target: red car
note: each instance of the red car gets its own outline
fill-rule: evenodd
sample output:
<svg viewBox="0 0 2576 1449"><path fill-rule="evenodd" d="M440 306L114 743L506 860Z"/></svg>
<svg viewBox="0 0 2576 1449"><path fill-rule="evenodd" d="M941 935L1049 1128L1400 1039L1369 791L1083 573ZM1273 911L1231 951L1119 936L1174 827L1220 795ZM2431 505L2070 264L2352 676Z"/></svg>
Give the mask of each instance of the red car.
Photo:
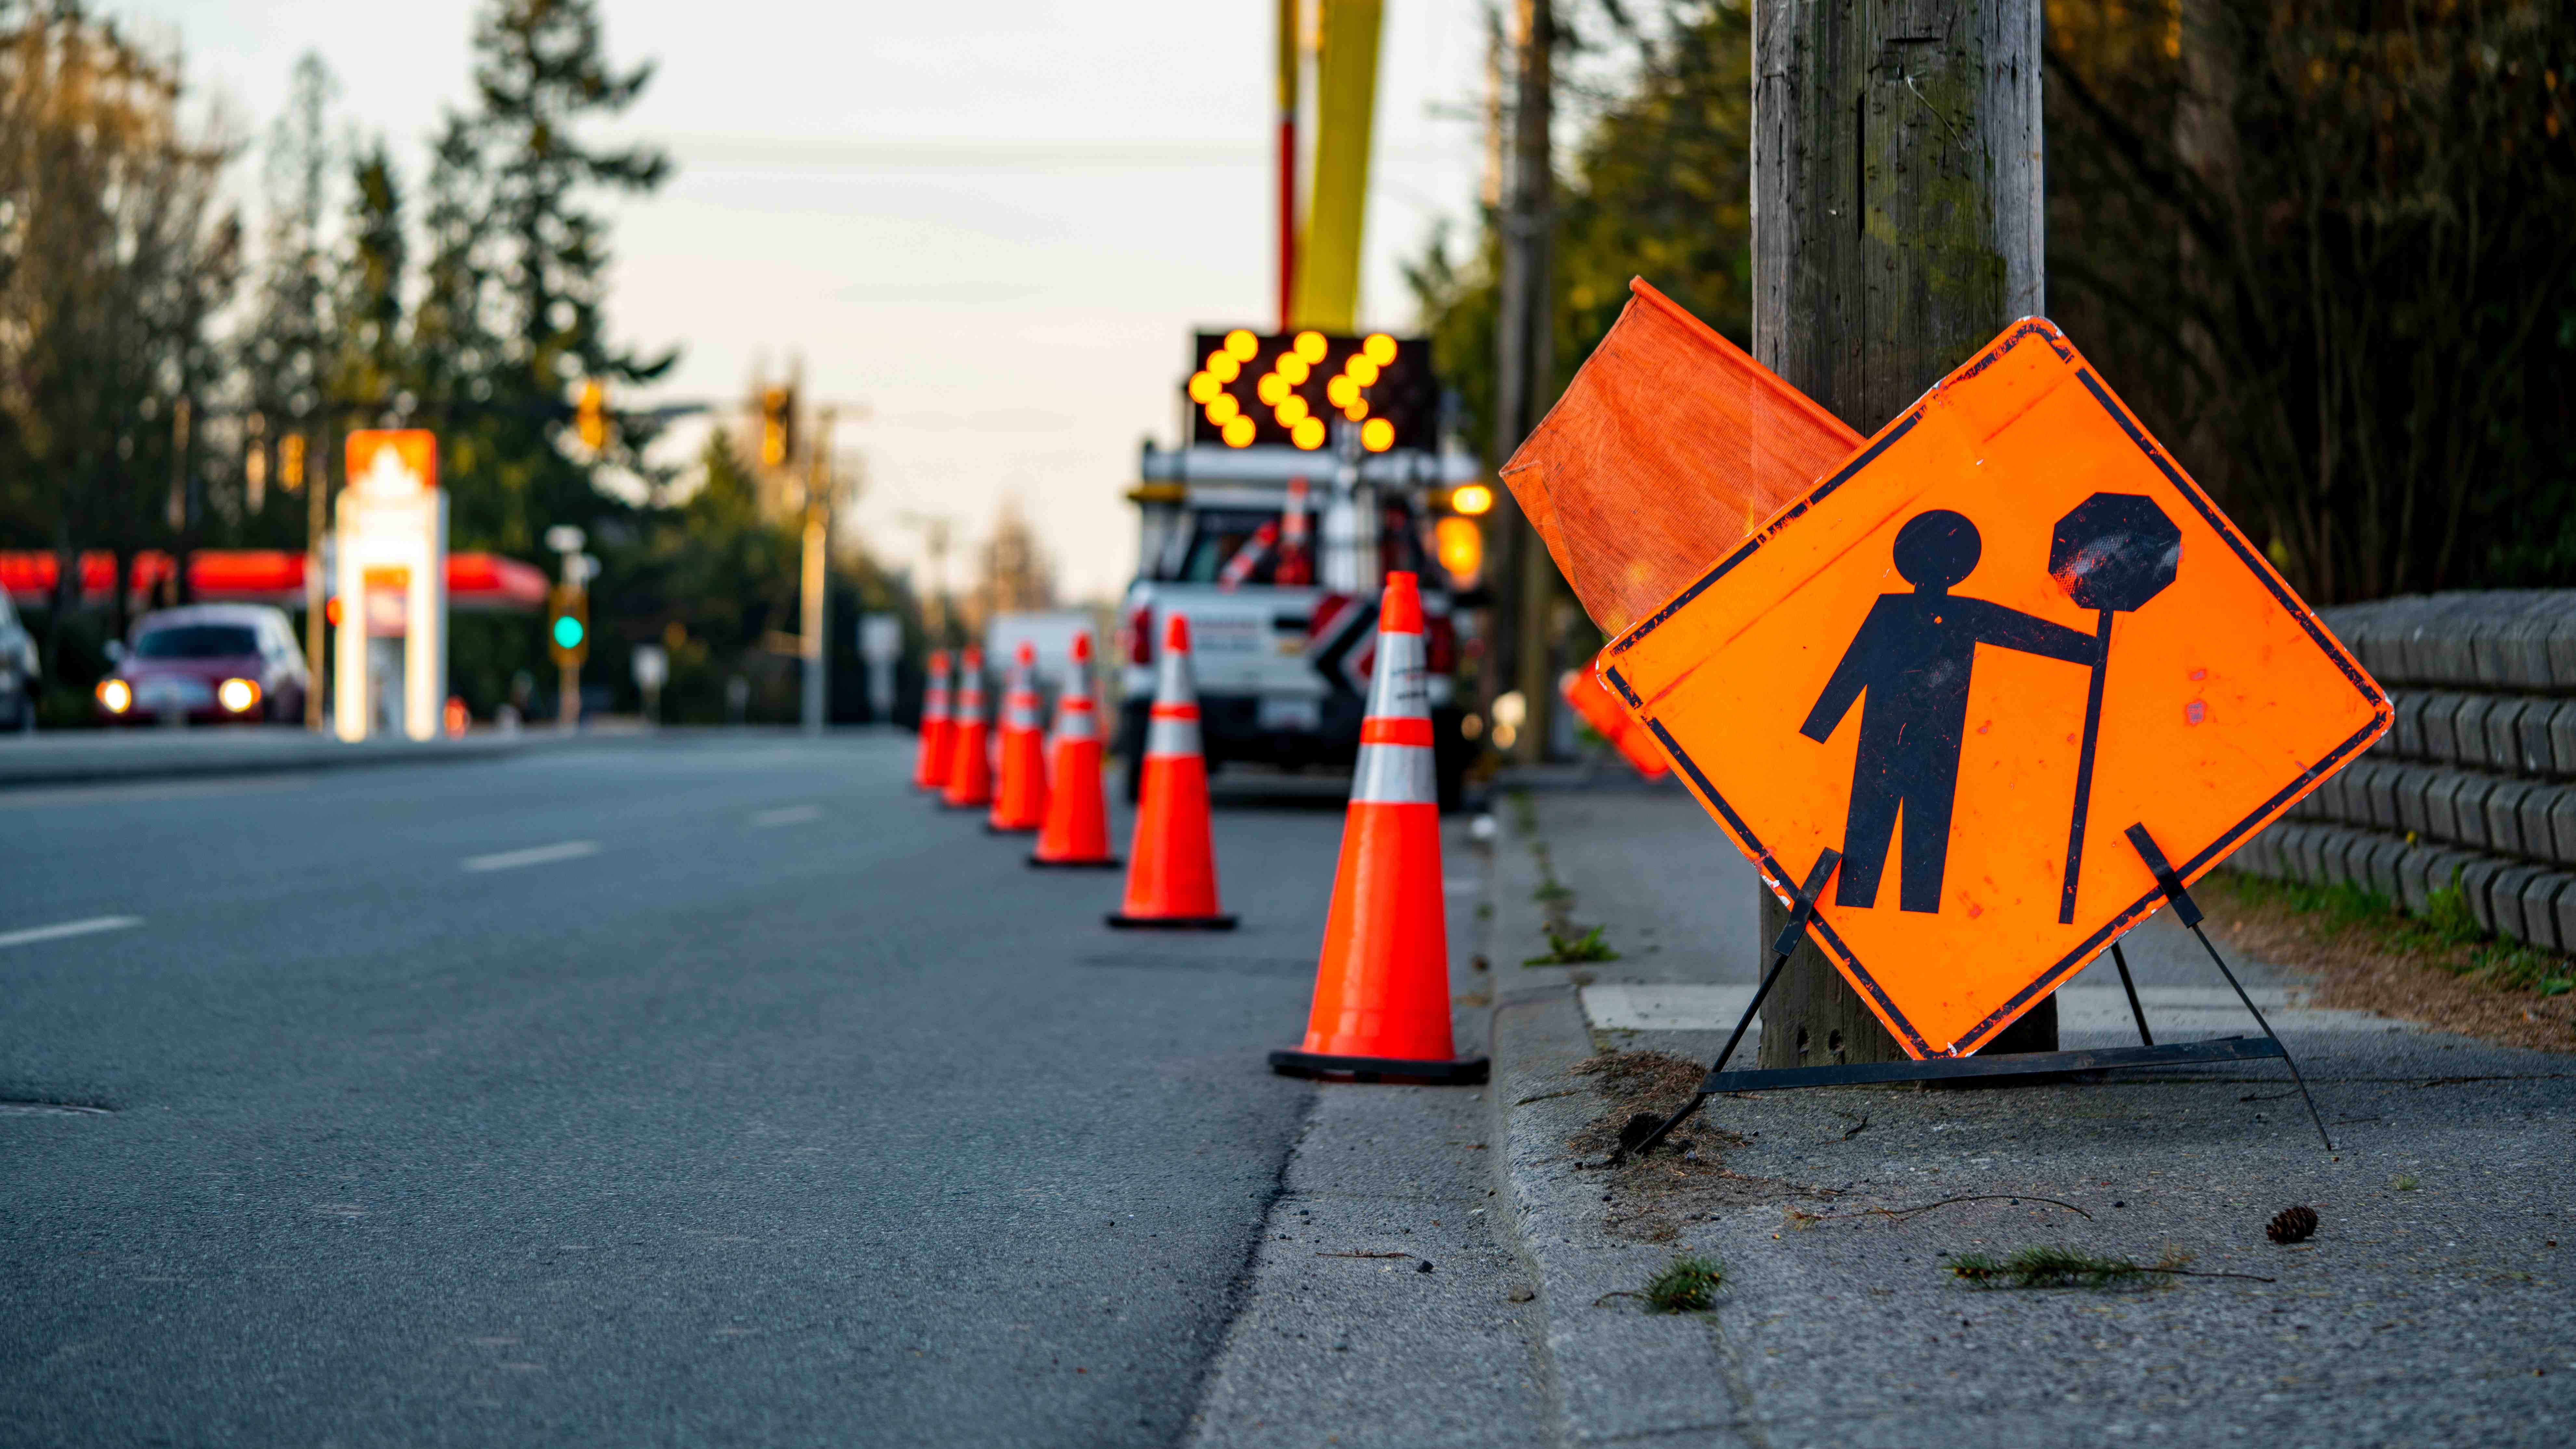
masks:
<svg viewBox="0 0 2576 1449"><path fill-rule="evenodd" d="M94 690L97 713L106 724L157 723L179 718L192 723L301 722L311 677L286 615L274 606L213 603L154 612L135 624L131 646L110 646L117 664Z"/></svg>

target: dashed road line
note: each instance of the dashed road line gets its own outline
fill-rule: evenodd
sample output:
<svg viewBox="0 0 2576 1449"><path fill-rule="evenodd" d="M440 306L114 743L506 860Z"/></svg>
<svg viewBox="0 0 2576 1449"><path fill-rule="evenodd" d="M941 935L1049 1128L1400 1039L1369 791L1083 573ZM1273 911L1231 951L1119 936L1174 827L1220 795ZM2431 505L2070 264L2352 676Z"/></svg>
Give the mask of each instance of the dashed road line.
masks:
<svg viewBox="0 0 2576 1449"><path fill-rule="evenodd" d="M0 948L4 948L134 927L142 924L143 918L131 916L104 916L0 933Z"/></svg>
<svg viewBox="0 0 2576 1449"><path fill-rule="evenodd" d="M468 857L459 862L460 868L468 872L490 872L576 859L597 854L600 848L596 841L578 840L542 846Z"/></svg>

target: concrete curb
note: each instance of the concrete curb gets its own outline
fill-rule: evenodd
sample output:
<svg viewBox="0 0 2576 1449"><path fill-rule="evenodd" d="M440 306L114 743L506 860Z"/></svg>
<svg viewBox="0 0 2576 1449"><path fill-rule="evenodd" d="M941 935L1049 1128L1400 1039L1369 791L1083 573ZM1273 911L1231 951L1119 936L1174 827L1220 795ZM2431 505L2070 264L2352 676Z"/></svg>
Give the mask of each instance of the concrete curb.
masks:
<svg viewBox="0 0 2576 1449"><path fill-rule="evenodd" d="M1516 959L1539 932L1538 875L1526 841L1506 808L1497 813L1502 829L1488 853L1483 939L1497 982L1490 1037L1493 1168L1519 1252L1537 1292L1559 1443L1574 1445L1625 1443L1743 1449L1747 1397L1727 1361L1716 1314L1657 1314L1638 1299L1605 1295L1637 1292L1677 1254L1674 1245L1628 1241L1609 1233L1602 1172L1581 1166L1567 1141L1603 1109L1594 1079L1575 1070L1597 1051L1580 999L1581 975L1558 968L1521 966Z"/></svg>
<svg viewBox="0 0 2576 1449"><path fill-rule="evenodd" d="M1632 1298L1605 1298L1610 1292L1635 1292L1674 1255L1669 1247L1623 1242L1608 1235L1598 1173L1580 1166L1565 1142L1599 1110L1590 1080L1573 1069L1594 1053L1576 991L1564 985L1516 993L1496 1003L1492 1037L1494 1129L1504 1157L1499 1165L1521 1249L1537 1285L1563 1444L1648 1443L1733 1448L1749 1443L1712 1315L1651 1313Z"/></svg>

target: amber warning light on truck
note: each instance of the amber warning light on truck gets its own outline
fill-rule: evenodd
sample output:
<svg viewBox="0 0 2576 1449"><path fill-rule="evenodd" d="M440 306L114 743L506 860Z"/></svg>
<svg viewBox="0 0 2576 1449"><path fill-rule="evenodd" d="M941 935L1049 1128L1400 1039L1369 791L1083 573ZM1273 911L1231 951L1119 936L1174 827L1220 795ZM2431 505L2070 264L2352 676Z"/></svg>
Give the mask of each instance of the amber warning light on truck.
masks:
<svg viewBox="0 0 2576 1449"><path fill-rule="evenodd" d="M1310 331L1263 335L1241 328L1196 334L1192 373L1186 384L1193 443L1241 448L1264 444L1319 451L1330 443L1334 420L1356 425L1361 448L1369 452L1437 447L1437 390L1428 370L1428 342L1377 333L1353 337Z"/></svg>

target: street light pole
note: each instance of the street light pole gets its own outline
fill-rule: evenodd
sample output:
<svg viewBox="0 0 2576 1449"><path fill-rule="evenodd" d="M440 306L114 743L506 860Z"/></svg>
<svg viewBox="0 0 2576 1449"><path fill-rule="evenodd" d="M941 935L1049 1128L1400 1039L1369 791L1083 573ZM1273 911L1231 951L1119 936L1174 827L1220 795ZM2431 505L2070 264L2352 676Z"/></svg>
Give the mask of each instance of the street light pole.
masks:
<svg viewBox="0 0 2576 1449"><path fill-rule="evenodd" d="M1494 458L1507 459L1534 425L1553 366L1548 244L1552 221L1553 49L1557 38L1551 0L1519 0L1513 11L1518 62L1510 167L1502 224ZM1554 699L1549 639L1554 608L1555 568L1536 532L1515 509L1495 513L1509 546L1496 550L1495 632L1510 642L1488 665L1487 699L1505 692L1505 680L1493 677L1499 664L1510 664L1509 690L1520 694L1524 711L1512 753L1525 764L1542 758Z"/></svg>
<svg viewBox="0 0 2576 1449"><path fill-rule="evenodd" d="M803 664L802 727L807 734L821 734L827 721L828 657L826 650L828 541L831 491L830 438L837 411L827 407L818 410L816 434L810 451L803 526L802 595L800 650Z"/></svg>
<svg viewBox="0 0 2576 1449"><path fill-rule="evenodd" d="M582 627L571 640L555 639L559 673L558 710L559 726L568 731L577 728L580 716L580 662L587 643L587 606L581 613ZM564 596L571 599L585 591L588 573L582 549L587 542L585 531L574 525L556 525L546 530L545 543L561 555L561 579Z"/></svg>
<svg viewBox="0 0 2576 1449"><path fill-rule="evenodd" d="M308 535L304 585L306 612L305 634L308 675L304 705L306 727L317 734L325 729L325 673L328 656L326 583L323 548L328 526L330 460L333 450L325 433L325 447L314 449L304 442L302 432L289 435L301 450L302 484L308 500Z"/></svg>

